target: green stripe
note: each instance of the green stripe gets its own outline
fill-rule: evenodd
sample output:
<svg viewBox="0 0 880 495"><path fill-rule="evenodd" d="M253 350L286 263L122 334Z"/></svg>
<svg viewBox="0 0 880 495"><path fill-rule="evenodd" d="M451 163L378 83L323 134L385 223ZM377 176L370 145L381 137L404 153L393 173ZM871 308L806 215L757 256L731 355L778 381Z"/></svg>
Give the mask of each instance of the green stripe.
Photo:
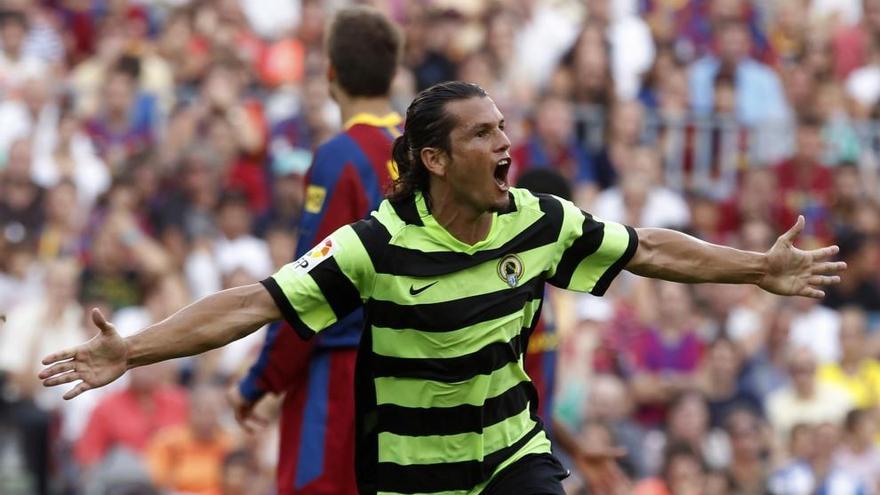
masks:
<svg viewBox="0 0 880 495"><path fill-rule="evenodd" d="M314 279L307 275L298 275L292 278L285 278L283 285L279 282L285 294L302 321L313 331L318 332L322 330L336 322L336 316Z"/></svg>
<svg viewBox="0 0 880 495"><path fill-rule="evenodd" d="M596 283L615 262L625 253L629 239L628 233L623 225L612 222L604 222L604 233L602 243L597 251L583 260L574 271L570 284L567 288L571 290L587 292L593 289Z"/></svg>
<svg viewBox="0 0 880 495"><path fill-rule="evenodd" d="M520 361L508 364L488 375L479 375L464 382L448 383L412 378L383 377L375 379L377 404L390 404L406 407L420 408L433 407L453 407L466 404L482 406L488 398L495 397L528 378L522 367L522 357Z"/></svg>
<svg viewBox="0 0 880 495"><path fill-rule="evenodd" d="M509 466L527 455L534 454L545 454L551 452L551 445L543 430L528 441L518 452L500 464L489 479L470 490L447 491L416 494L404 494L396 492L379 492L380 495L477 495L503 470Z"/></svg>
<svg viewBox="0 0 880 495"><path fill-rule="evenodd" d="M375 287L372 293L374 299L392 302L403 305L436 303L443 302L500 291L511 287L498 274L498 266L503 256L480 264L469 269L438 277L411 277L377 273ZM549 261L558 249L554 244L548 244L541 247L515 254L522 261L524 273L520 279L520 283L541 275L549 269ZM411 287L420 288L436 281L439 283L414 297L409 292Z"/></svg>
<svg viewBox="0 0 880 495"><path fill-rule="evenodd" d="M378 434L379 452L379 462L393 462L401 465L446 463L468 461L482 461L485 456L512 444L535 427L535 421L531 419L528 405L520 413L493 425L485 427L481 433L468 433L440 436L406 436L383 432Z"/></svg>
<svg viewBox="0 0 880 495"><path fill-rule="evenodd" d="M373 349L375 353L383 356L405 358L450 358L462 356L476 352L493 342L506 342L521 332L522 328L530 326L541 300L534 300L527 303L523 310L503 317L469 326L458 330L447 332L425 332L413 329L399 330L372 326Z"/></svg>

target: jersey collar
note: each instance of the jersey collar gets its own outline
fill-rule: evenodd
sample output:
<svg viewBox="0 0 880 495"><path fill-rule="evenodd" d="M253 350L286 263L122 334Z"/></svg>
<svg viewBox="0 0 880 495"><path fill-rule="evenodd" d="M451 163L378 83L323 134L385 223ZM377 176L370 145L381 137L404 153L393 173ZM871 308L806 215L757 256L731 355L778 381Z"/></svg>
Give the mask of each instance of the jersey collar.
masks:
<svg viewBox="0 0 880 495"><path fill-rule="evenodd" d="M362 124L369 125L375 127L391 127L399 125L402 121L402 117L397 112L392 112L383 116L367 113L359 113L350 118L343 126L346 131L355 125Z"/></svg>

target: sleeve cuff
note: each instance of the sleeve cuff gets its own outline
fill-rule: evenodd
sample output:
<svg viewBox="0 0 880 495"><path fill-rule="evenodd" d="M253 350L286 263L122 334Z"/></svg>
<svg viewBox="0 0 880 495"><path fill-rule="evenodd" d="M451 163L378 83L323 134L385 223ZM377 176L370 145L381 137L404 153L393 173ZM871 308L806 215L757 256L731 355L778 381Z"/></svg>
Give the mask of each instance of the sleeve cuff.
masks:
<svg viewBox="0 0 880 495"><path fill-rule="evenodd" d="M299 336L304 340L308 340L315 336L316 332L311 329L302 321L276 281L272 277L268 277L260 282L269 293L285 319Z"/></svg>
<svg viewBox="0 0 880 495"><path fill-rule="evenodd" d="M621 256L602 276L597 282L594 287L590 292L593 296L600 296L604 295L611 283L629 262L634 255L638 245L638 238L637 234L633 228L629 226L625 226L628 236L628 241L627 248Z"/></svg>

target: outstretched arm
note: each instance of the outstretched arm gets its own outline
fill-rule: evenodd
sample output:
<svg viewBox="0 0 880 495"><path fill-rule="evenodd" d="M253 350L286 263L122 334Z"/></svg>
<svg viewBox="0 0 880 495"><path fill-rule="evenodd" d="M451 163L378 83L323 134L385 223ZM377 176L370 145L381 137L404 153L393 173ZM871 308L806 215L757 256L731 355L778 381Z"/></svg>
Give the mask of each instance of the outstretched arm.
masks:
<svg viewBox="0 0 880 495"><path fill-rule="evenodd" d="M108 384L120 376L128 369L169 359L202 353L246 336L267 323L281 318L281 314L267 290L261 284L252 284L222 291L203 298L177 312L170 317L125 339L121 338L113 327L98 310L93 310L92 318L100 333L84 344L49 355L41 361L48 366L39 375L46 387L82 380L79 384L63 396L68 400L87 390Z"/></svg>
<svg viewBox="0 0 880 495"><path fill-rule="evenodd" d="M839 275L846 267L846 263L829 261L838 251L837 245L805 252L794 247L792 241L803 228L805 219L801 216L790 230L779 237L770 250L765 253L750 252L708 243L672 230L647 228L637 229L639 244L626 269L638 275L677 282L690 283L710 282L719 283L745 283L758 285L769 292L782 295L796 295L817 298L824 297L824 292L818 287L839 283Z"/></svg>

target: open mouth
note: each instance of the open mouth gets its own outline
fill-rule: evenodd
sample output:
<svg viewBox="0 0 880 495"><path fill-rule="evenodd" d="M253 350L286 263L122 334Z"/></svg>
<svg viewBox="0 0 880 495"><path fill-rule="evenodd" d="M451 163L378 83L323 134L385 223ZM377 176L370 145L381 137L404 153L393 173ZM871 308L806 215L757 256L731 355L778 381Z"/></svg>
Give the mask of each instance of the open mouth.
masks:
<svg viewBox="0 0 880 495"><path fill-rule="evenodd" d="M506 191L509 189L508 178L508 173L511 164L511 160L509 157L498 161L494 170L494 177L496 184L502 191Z"/></svg>

